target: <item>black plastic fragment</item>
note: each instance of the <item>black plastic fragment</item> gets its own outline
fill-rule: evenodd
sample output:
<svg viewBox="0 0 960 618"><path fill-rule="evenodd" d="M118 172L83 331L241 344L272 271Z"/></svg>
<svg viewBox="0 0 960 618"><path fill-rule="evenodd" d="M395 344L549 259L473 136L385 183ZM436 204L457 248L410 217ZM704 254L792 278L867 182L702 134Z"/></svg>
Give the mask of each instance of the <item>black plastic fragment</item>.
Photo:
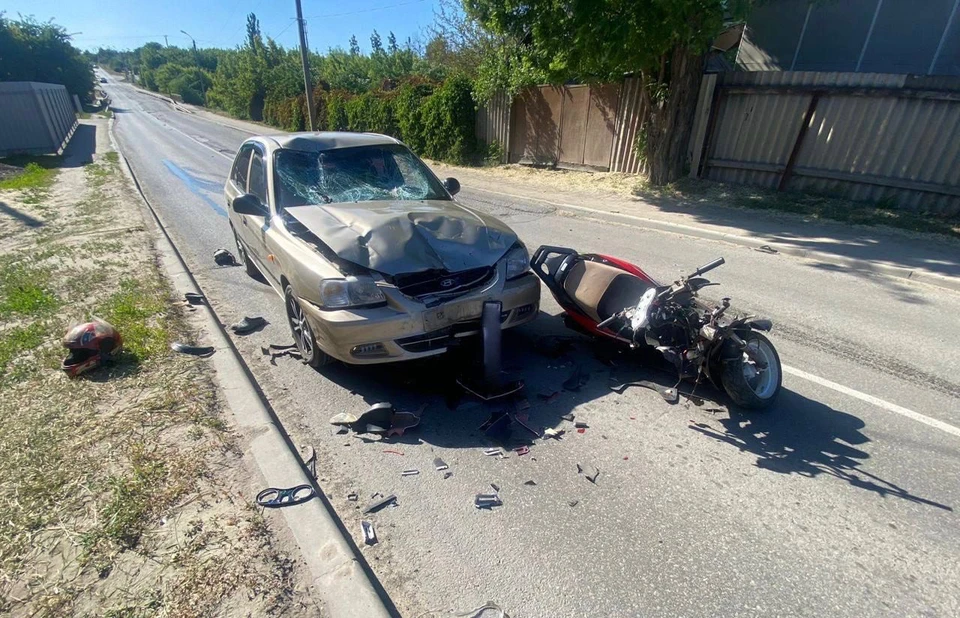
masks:
<svg viewBox="0 0 960 618"><path fill-rule="evenodd" d="M171 348L173 351L185 354L202 357L206 357L211 355L215 352L215 348L211 346L192 346L176 342L171 344Z"/></svg>

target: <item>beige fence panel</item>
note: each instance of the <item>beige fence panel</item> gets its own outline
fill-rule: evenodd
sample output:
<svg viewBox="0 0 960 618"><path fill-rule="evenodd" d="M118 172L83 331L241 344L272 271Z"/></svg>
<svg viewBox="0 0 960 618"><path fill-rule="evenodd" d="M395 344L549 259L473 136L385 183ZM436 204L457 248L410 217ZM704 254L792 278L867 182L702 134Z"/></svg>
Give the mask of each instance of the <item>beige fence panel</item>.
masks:
<svg viewBox="0 0 960 618"><path fill-rule="evenodd" d="M911 210L951 214L960 213L960 78L930 78L901 75L851 73L783 72L743 72L720 74L707 128L701 176L714 180L784 189L814 191L861 201L878 202Z"/></svg>
<svg viewBox="0 0 960 618"><path fill-rule="evenodd" d="M642 160L637 151L636 146L637 134L643 115L643 101L641 89L641 81L637 78L626 78L622 85L616 117L615 133L610 166L610 171L629 173L640 173L644 171Z"/></svg>
<svg viewBox="0 0 960 618"><path fill-rule="evenodd" d="M77 126L77 120L66 88L62 85L31 82L0 82L0 156L15 154L46 154L62 152Z"/></svg>

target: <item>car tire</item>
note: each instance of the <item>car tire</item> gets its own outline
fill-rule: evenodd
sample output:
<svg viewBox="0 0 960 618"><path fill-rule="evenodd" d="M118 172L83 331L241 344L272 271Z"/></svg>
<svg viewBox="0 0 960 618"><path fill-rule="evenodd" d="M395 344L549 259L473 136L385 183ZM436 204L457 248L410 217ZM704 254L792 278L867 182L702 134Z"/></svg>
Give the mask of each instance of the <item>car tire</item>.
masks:
<svg viewBox="0 0 960 618"><path fill-rule="evenodd" d="M284 296L288 321L295 342L304 362L312 367L317 369L332 362L333 358L320 349L304 312L293 290L291 285L287 284L284 289Z"/></svg>
<svg viewBox="0 0 960 618"><path fill-rule="evenodd" d="M263 275L257 266L253 263L235 230L231 225L238 253L239 260L243 265L248 276L260 282L264 282L266 281Z"/></svg>

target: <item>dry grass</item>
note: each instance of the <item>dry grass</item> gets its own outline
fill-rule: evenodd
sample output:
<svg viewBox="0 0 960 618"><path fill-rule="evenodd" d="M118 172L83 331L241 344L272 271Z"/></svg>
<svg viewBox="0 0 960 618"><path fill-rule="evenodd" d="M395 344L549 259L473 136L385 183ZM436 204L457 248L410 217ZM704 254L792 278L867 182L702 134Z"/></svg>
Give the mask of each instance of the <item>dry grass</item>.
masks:
<svg viewBox="0 0 960 618"><path fill-rule="evenodd" d="M172 302L168 285L159 272L140 214L120 173L116 153L106 153L84 168L64 168L37 201L33 186L0 192L0 199L43 225L27 226L0 216L0 418L0 491L6 497L0 506L0 614L19 616L156 616L269 615L298 613L291 602L295 571L250 503L236 439L225 424L210 369L203 361L170 352L170 341L193 336L185 308ZM70 324L96 315L113 323L124 337L125 350L117 362L73 381L58 369L62 354L58 339ZM99 233L121 227L124 234Z"/></svg>

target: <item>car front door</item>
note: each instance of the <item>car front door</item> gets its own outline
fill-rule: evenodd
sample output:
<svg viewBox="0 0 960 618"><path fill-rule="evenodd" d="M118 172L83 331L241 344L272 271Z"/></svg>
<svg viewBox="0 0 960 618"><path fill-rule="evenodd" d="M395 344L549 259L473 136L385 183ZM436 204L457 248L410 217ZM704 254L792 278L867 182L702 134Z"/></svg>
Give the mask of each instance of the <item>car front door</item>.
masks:
<svg viewBox="0 0 960 618"><path fill-rule="evenodd" d="M269 221L270 206L268 198L266 168L263 158L263 148L255 143L252 151L247 188L247 193L255 197L263 207L263 215L241 215L240 220L242 229L240 232L241 236L258 265L266 266L267 255L264 243L264 231Z"/></svg>

